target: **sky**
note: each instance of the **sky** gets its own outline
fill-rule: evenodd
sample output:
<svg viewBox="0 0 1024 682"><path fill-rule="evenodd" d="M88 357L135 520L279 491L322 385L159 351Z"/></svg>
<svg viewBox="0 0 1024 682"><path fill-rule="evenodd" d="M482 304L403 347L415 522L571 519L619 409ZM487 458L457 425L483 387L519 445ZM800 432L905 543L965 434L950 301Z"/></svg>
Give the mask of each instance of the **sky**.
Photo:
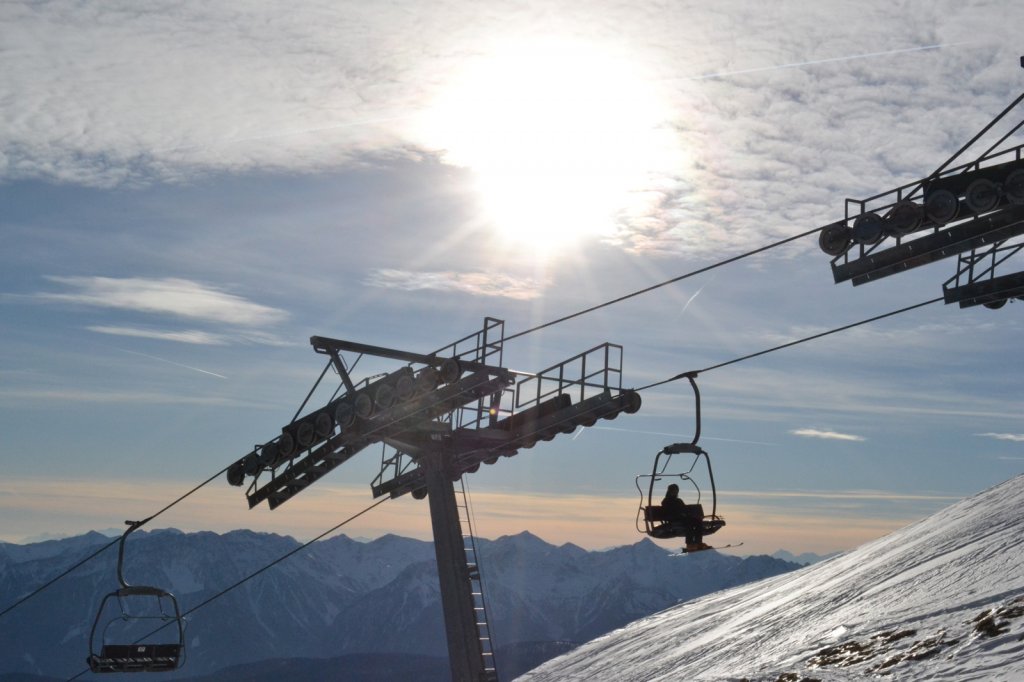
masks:
<svg viewBox="0 0 1024 682"><path fill-rule="evenodd" d="M318 335L426 353L480 329L486 316L502 319L507 336L842 218L845 199L870 196L929 174L1013 99L1024 85L1013 29L1024 19L1024 7L1012 2L707 3L401 2L388 3L8 2L0 8L0 297L0 541L14 542L116 527L125 519L148 516L274 435L291 419L324 365L307 340ZM1024 461L1024 403L1019 380L1020 301L998 310L935 305L701 374L702 446L711 454L725 528L713 539L750 551L828 552L857 546L1021 472ZM829 261L812 236L507 342L505 366L533 373L606 342L623 345L623 387L639 387L940 296L956 264L947 260L859 287L833 284ZM521 452L467 478L479 534L487 538L528 529L547 540L597 548L636 542L637 476L649 473L657 450L694 433L694 400L685 381L644 391L642 410ZM249 528L310 538L368 507L381 452L371 447L277 510L248 509L242 491L218 479L153 522L186 530ZM427 504L404 498L386 503L343 529L352 536L430 536ZM369 358L359 367L369 375L398 368Z"/></svg>

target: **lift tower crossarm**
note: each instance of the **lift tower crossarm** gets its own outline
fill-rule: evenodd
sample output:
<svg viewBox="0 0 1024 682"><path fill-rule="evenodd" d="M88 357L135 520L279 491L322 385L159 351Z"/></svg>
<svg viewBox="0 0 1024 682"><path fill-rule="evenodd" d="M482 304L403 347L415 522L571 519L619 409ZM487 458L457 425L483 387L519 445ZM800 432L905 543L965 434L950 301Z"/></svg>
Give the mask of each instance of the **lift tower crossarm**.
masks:
<svg viewBox="0 0 1024 682"><path fill-rule="evenodd" d="M329 354L340 351L351 352L387 358L405 362L422 364L437 367L448 358L434 354L423 354L319 336L311 336L310 342L316 352L322 354ZM514 373L504 367L498 367L459 358L459 364L465 370L474 372L483 370L507 379L510 384Z"/></svg>
<svg viewBox="0 0 1024 682"><path fill-rule="evenodd" d="M1024 272L996 273L1024 246L1024 145L1005 146L1010 137L1024 128L1024 119L1014 124L993 143L985 147L973 161L951 168L953 162L991 133L995 126L1024 101L1022 93L954 154L927 177L864 199L846 199L845 218L820 228L819 247L832 258L832 274L836 283L849 281L856 286L948 258L959 257L957 273L943 284L943 301L966 307L982 305L996 310L1013 298L1024 300Z"/></svg>

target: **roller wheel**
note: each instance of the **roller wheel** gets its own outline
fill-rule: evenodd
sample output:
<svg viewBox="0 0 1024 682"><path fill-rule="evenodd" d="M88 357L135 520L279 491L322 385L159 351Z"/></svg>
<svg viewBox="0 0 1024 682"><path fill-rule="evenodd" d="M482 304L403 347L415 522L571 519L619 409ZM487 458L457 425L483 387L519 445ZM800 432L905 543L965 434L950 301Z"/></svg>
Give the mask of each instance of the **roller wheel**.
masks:
<svg viewBox="0 0 1024 682"><path fill-rule="evenodd" d="M408 400L415 394L416 382L412 375L408 374L404 374L398 378L395 384L395 394L397 402L404 402Z"/></svg>
<svg viewBox="0 0 1024 682"><path fill-rule="evenodd" d="M819 246L824 253L833 256L838 256L846 252L850 245L851 241L850 229L842 221L825 227L821 231L819 237Z"/></svg>
<svg viewBox="0 0 1024 682"><path fill-rule="evenodd" d="M926 198L924 207L925 215L930 221L937 225L944 225L956 217L959 209L959 202L957 196L950 191L943 189L932 191Z"/></svg>
<svg viewBox="0 0 1024 682"><path fill-rule="evenodd" d="M374 402L378 409L386 409L392 407L396 401L396 395L394 387L389 384L382 384L376 388L374 396Z"/></svg>
<svg viewBox="0 0 1024 682"><path fill-rule="evenodd" d="M351 427L355 419L355 412L352 403L347 400L343 400L336 405L335 414L335 421L344 429Z"/></svg>
<svg viewBox="0 0 1024 682"><path fill-rule="evenodd" d="M313 442L315 438L315 430L313 424L308 420L307 420L300 423L296 430L296 439L299 445L303 448L309 447Z"/></svg>
<svg viewBox="0 0 1024 682"><path fill-rule="evenodd" d="M314 428L317 436L322 439L330 436L333 431L334 425L332 418L327 412L319 412L314 419Z"/></svg>
<svg viewBox="0 0 1024 682"><path fill-rule="evenodd" d="M923 219L923 208L914 201L904 200L897 203L890 213L886 222L886 232L892 236L900 237L915 231L919 228Z"/></svg>
<svg viewBox="0 0 1024 682"><path fill-rule="evenodd" d="M277 441L277 454L280 458L285 459L289 458L295 453L295 440L291 434L287 432L283 432ZM272 464L267 464L267 466L271 466ZM266 451L266 446L263 450ZM277 457L274 458L276 461Z"/></svg>
<svg viewBox="0 0 1024 682"><path fill-rule="evenodd" d="M976 214L983 213L993 210L998 205L999 199L999 190L996 184L989 180L983 178L974 181L968 187L965 193L964 203L971 212Z"/></svg>
<svg viewBox="0 0 1024 682"><path fill-rule="evenodd" d="M1003 185L1003 190L1008 201L1013 204L1024 204L1024 169L1019 169L1014 171L1008 176Z"/></svg>
<svg viewBox="0 0 1024 682"><path fill-rule="evenodd" d="M450 358L443 361L440 367L440 379L442 383L449 384L458 381L462 374L462 369L458 360L454 358Z"/></svg>
<svg viewBox="0 0 1024 682"><path fill-rule="evenodd" d="M360 393L356 398L354 402L354 411L356 416L363 419L369 418L374 413L374 403L372 398L366 393Z"/></svg>
<svg viewBox="0 0 1024 682"><path fill-rule="evenodd" d="M426 366L416 375L416 392L421 395L427 393L436 389L440 382L440 377L437 370L430 366Z"/></svg>
<svg viewBox="0 0 1024 682"><path fill-rule="evenodd" d="M863 245L872 245L877 243L885 237L884 221L877 213L869 212L858 216L854 222L852 234L854 242Z"/></svg>

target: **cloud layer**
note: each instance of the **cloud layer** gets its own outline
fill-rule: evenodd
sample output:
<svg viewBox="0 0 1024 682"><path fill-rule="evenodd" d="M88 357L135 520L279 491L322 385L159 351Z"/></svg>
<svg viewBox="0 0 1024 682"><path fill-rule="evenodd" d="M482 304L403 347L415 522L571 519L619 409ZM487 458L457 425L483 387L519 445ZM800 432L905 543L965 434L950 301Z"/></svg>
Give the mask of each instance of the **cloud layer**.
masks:
<svg viewBox="0 0 1024 682"><path fill-rule="evenodd" d="M543 288L539 283L530 278L516 278L504 275L479 272L463 272L447 271L417 272L393 269L378 269L369 273L365 282L370 286L408 291L429 290L448 292L461 292L476 296L504 297L516 300L529 300L537 298L542 294Z"/></svg>
<svg viewBox="0 0 1024 682"><path fill-rule="evenodd" d="M132 311L245 326L257 326L282 322L289 317L286 311L256 303L239 296L193 281L175 278L48 277L52 281L70 288L70 293L42 292L34 294L35 299L48 302L56 302ZM118 328L104 328L106 333L118 333ZM137 336L145 335L140 331Z"/></svg>
<svg viewBox="0 0 1024 682"><path fill-rule="evenodd" d="M511 63L529 58L536 40L572 47L605 56L607 78L592 80L623 92L593 90L594 103L642 99L656 104L661 117L631 135L657 134L660 153L622 208L614 244L639 252L700 252L756 243L825 223L842 212L840 197L872 194L929 172L1007 102L1017 66L1009 29L1024 20L1024 6L1002 2L952 2L780 4L767 13L762 4L742 2L716 9L598 2L581 11L571 3L449 2L426 5L410 1L382 4L265 2L240 8L204 3L4 3L0 19L10 29L0 85L0 179L41 178L92 185L189 180L213 171L279 170L308 172L343 166L366 152L449 157L456 139L427 124L470 74L486 70L500 48ZM547 131L553 141L587 128L589 118L583 109L560 130ZM607 148L624 142L595 130L589 148ZM628 61L631 77L618 87L611 70ZM528 142L515 128L491 134ZM552 102L517 102L541 111ZM537 197L522 196L514 203L529 206ZM589 170L568 165L576 176Z"/></svg>

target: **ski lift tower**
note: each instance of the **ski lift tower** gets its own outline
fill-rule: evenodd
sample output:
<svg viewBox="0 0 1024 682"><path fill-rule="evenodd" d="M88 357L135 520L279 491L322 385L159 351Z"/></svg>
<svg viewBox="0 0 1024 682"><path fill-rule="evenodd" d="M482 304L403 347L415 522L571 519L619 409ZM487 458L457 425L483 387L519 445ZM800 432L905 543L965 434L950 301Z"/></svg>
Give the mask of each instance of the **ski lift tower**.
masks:
<svg viewBox="0 0 1024 682"><path fill-rule="evenodd" d="M494 682L497 676L474 543L468 516L461 518L459 496L461 476L561 434L640 409L640 394L621 388L622 346L605 343L532 375L503 368L504 321L487 317L481 330L432 353L423 354L316 336L309 339L315 351L329 357L327 365L295 416L276 437L257 447L229 467L227 477L230 484L240 486L251 476L246 495L250 509L265 500L273 510L370 445L382 443L381 469L370 488L374 497L411 495L418 499L428 498L452 677L455 682ZM342 382L334 397L325 405L299 416L331 367ZM351 374L362 355L400 362L394 371L356 381Z"/></svg>
<svg viewBox="0 0 1024 682"><path fill-rule="evenodd" d="M1009 146L1004 143L1024 125L1023 119L968 163L953 167L954 161L974 146L1024 100L1023 93L937 170L925 178L864 199L846 199L844 219L821 228L819 247L832 258L832 270L835 282L851 281L855 286L953 256L959 256L956 273L942 285L945 303L958 303L961 308L979 305L998 310L1012 299L1024 300L1024 271L998 275L996 270L1005 270L1005 263L1024 248L1024 145Z"/></svg>

